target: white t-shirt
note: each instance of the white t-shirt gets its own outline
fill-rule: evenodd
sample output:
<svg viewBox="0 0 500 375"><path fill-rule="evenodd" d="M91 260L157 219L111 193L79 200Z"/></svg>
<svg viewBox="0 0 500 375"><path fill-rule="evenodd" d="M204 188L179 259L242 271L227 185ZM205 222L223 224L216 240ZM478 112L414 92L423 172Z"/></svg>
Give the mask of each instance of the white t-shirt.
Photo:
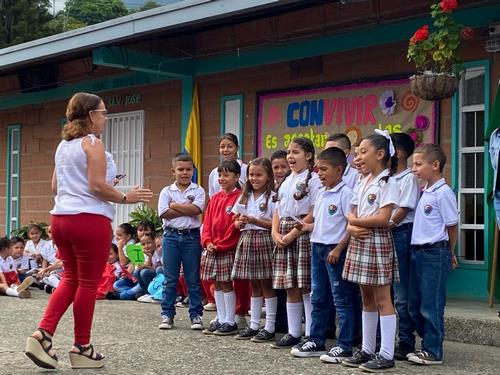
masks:
<svg viewBox="0 0 500 375"><path fill-rule="evenodd" d="M169 210L169 205L173 202L182 204L191 203L198 207L202 213L204 211L206 196L203 188L192 182L186 190L181 191L175 183L174 183L162 189L159 196L158 209L159 216L161 216ZM179 229L192 229L201 227L201 223L199 215L194 216L183 216L169 220L165 219L162 219L164 229L168 227Z"/></svg>
<svg viewBox="0 0 500 375"><path fill-rule="evenodd" d="M362 181L357 192L357 197L353 199L352 204L357 204L357 217L366 217L375 215L380 209L390 204L398 204L399 198L399 189L393 178L389 178L387 182L380 180L389 174L389 170L387 169L369 181L368 177L362 180Z"/></svg>
<svg viewBox="0 0 500 375"><path fill-rule="evenodd" d="M309 194L300 200L294 199L294 194L303 188L309 171L306 169L298 174L292 172L283 182L280 187L278 193L278 205L277 203L278 214L280 218L287 217L293 217L300 218L300 216L308 214L312 207L314 206L318 193L322 186L322 185L316 172L312 172L312 176L308 183Z"/></svg>
<svg viewBox="0 0 500 375"><path fill-rule="evenodd" d="M317 197L313 212L314 220L314 228L311 235L311 242L322 244L337 244L346 236L347 220L347 216L351 211L351 203L353 192L344 181L342 181L331 189L326 190L326 188L321 189Z"/></svg>
<svg viewBox="0 0 500 375"><path fill-rule="evenodd" d="M25 270L25 271L38 268L38 265L34 259L29 257L25 255L22 256L18 258L12 258L16 267L16 269Z"/></svg>
<svg viewBox="0 0 500 375"><path fill-rule="evenodd" d="M209 187L208 191L210 199L212 197L216 194L221 191L220 185L218 182L218 172L216 167L210 172L208 183ZM236 161L240 164L241 172L239 180L241 190L247 179L247 170L248 166L239 159Z"/></svg>
<svg viewBox="0 0 500 375"><path fill-rule="evenodd" d="M270 195L266 205L266 194L261 194L256 200L253 193L250 193L248 199L247 205L240 204L241 196L238 199L236 203L233 207L232 212L235 214L239 213L240 214L250 216L257 218L262 219L272 220L272 217L275 206L275 204L272 200L273 193ZM247 224L240 230L269 230L254 224Z"/></svg>
<svg viewBox="0 0 500 375"><path fill-rule="evenodd" d="M456 197L452 189L446 183L444 178L442 178L430 187L426 187L422 195L415 211L415 222L412 233L411 242L412 245L432 244L442 241L448 241L449 237L446 228L452 226L457 225L459 218Z"/></svg>
<svg viewBox="0 0 500 375"><path fill-rule="evenodd" d="M152 267L156 267L158 263L159 264L162 265L162 251L157 249L153 254L152 259Z"/></svg>
<svg viewBox="0 0 500 375"><path fill-rule="evenodd" d="M14 261L12 257L10 256L4 259L1 255L0 257L0 271L3 273L17 272L17 269Z"/></svg>
<svg viewBox="0 0 500 375"><path fill-rule="evenodd" d="M359 174L358 171L349 164L347 164L342 178L346 185L352 190L353 190L359 178Z"/></svg>
<svg viewBox="0 0 500 375"><path fill-rule="evenodd" d="M44 252L51 251L46 249L46 248L51 246L50 242L46 240L40 238L39 243L35 245L32 240L27 241L25 247L25 255L32 257L36 255L41 254Z"/></svg>
<svg viewBox="0 0 500 375"><path fill-rule="evenodd" d="M48 240L50 241L46 241L48 245L43 247L40 253L43 259L44 259L51 265L55 263L57 259L56 258L56 247L52 240Z"/></svg>
<svg viewBox="0 0 500 375"><path fill-rule="evenodd" d="M414 211L417 205L419 196L419 188L418 181L416 177L408 167L407 169L398 174L393 176L393 177L397 184L399 189L399 201L398 205L394 207L393 216L399 207L408 208L409 211L405 218L397 226L404 224L414 222L415 211Z"/></svg>

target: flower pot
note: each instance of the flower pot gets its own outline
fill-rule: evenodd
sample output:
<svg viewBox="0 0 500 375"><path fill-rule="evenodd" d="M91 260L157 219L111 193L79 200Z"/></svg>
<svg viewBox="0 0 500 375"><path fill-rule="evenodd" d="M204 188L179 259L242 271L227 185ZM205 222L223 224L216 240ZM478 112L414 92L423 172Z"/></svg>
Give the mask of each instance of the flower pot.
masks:
<svg viewBox="0 0 500 375"><path fill-rule="evenodd" d="M426 73L417 75L410 77L410 89L414 95L425 100L438 100L450 97L454 94L458 86L458 81L455 75L444 73Z"/></svg>

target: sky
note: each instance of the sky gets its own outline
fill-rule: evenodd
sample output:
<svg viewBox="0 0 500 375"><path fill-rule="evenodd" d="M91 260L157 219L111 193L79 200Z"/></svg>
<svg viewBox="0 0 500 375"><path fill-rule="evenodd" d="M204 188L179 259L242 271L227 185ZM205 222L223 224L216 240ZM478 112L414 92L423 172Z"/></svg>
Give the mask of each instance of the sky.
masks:
<svg viewBox="0 0 500 375"><path fill-rule="evenodd" d="M54 5L55 3L55 7L56 13L64 8L65 0L51 0L51 4ZM124 3L128 3L128 5L133 7L137 6L141 6L146 0L125 0ZM160 4L167 4L179 1L181 0L155 0Z"/></svg>

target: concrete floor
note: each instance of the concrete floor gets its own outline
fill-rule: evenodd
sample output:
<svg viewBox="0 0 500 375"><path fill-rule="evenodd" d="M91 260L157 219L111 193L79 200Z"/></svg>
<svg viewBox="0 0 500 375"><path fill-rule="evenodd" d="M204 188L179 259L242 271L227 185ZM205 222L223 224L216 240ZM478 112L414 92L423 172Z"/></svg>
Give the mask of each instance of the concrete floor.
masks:
<svg viewBox="0 0 500 375"><path fill-rule="evenodd" d="M66 352L72 344L72 315L69 311L62 320L53 342L60 359L60 367L56 372L63 374L186 374L326 374L353 374L362 372L340 366L323 364L317 358L301 359L291 357L287 351L273 350L269 345L237 341L230 337L220 338L206 335L190 330L186 309L179 309L175 320L176 328L170 331L160 331L157 327L159 320L159 306L134 302L110 301L97 301L92 343L109 358L107 365L102 370L70 370ZM0 296L0 374L35 374L45 372L36 368L24 355L25 338L34 330L47 302L47 295L37 290L30 301ZM445 364L441 366L423 367L405 362L397 362L397 367L390 373L397 374L500 374L500 348L496 347L465 344L446 341L445 346ZM206 323L213 317L214 313L207 313L204 319Z"/></svg>

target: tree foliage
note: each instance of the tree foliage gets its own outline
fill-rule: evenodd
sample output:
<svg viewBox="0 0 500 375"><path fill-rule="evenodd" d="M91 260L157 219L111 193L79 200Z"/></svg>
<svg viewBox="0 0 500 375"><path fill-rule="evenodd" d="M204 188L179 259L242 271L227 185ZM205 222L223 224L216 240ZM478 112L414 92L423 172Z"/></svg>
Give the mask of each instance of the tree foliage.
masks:
<svg viewBox="0 0 500 375"><path fill-rule="evenodd" d="M67 0L63 12L67 17L71 17L87 25L90 25L102 22L129 14L129 12L122 0L102 0L98 1L92 0Z"/></svg>
<svg viewBox="0 0 500 375"><path fill-rule="evenodd" d="M143 6L138 9L140 11L144 11L158 7L162 6L156 2L157 1L149 0L145 2Z"/></svg>
<svg viewBox="0 0 500 375"><path fill-rule="evenodd" d="M49 35L47 24L52 18L49 10L50 4L50 0L0 0L0 48L4 48L16 44L22 43Z"/></svg>

